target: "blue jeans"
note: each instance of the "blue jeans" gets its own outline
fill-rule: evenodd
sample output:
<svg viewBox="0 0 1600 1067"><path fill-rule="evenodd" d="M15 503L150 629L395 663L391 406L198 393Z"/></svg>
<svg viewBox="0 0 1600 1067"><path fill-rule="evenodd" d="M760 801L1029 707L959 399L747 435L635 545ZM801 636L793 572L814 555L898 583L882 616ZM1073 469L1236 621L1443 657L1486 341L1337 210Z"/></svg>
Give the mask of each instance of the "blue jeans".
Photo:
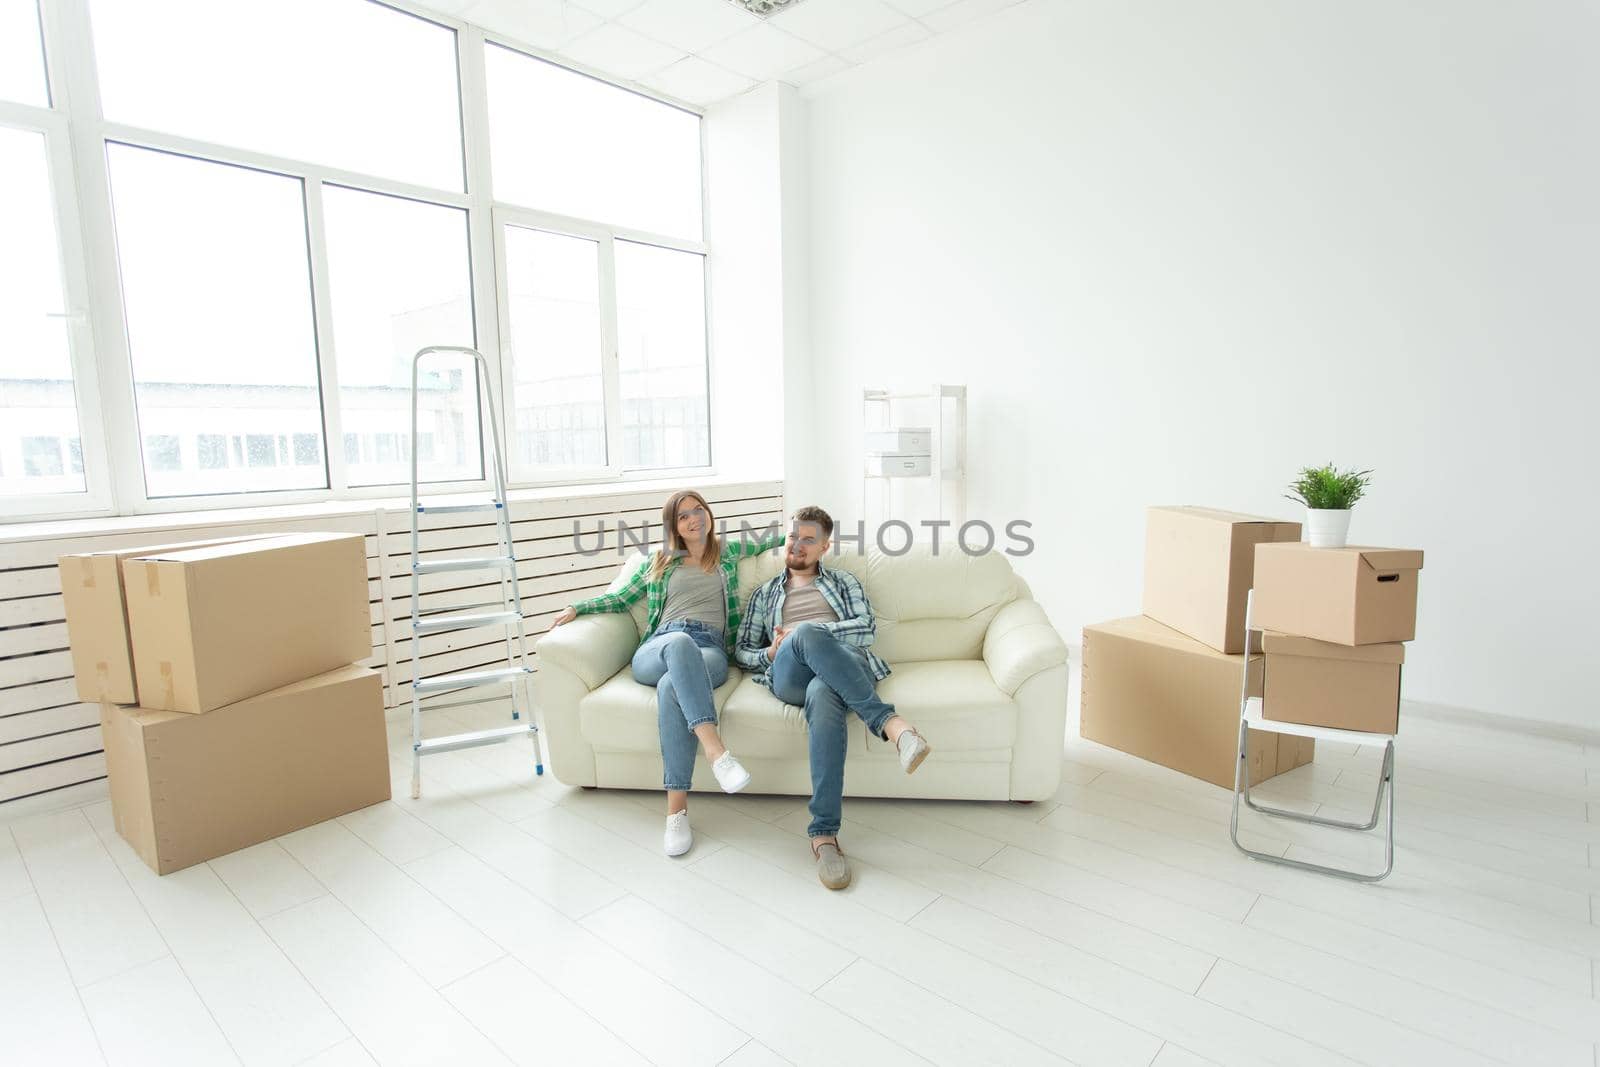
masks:
<svg viewBox="0 0 1600 1067"><path fill-rule="evenodd" d="M658 688L658 727L664 767L664 788L675 791L689 791L698 742L692 730L699 725L716 722L712 691L727 681L728 660L721 631L697 620L681 620L667 623L638 648L631 662L635 681Z"/></svg>
<svg viewBox="0 0 1600 1067"><path fill-rule="evenodd" d="M856 714L875 735L882 737L884 724L895 714L894 708L877 697L875 679L859 649L843 643L817 623L801 623L783 641L769 671L773 692L783 702L803 707L807 723L813 794L808 808L813 819L808 828L808 837L835 836L840 827L846 751L848 711Z"/></svg>

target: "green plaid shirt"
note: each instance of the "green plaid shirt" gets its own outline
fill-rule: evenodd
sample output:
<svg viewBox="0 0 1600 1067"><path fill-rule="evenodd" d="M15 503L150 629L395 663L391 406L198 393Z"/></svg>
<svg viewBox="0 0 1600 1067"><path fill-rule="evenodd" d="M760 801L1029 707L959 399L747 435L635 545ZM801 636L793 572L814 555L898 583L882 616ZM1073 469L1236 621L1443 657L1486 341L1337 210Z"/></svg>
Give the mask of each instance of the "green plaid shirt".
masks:
<svg viewBox="0 0 1600 1067"><path fill-rule="evenodd" d="M641 643L655 634L664 612L669 581L682 558L671 558L659 579L652 581L648 576L653 555L646 555L618 589L571 605L578 614L626 611L643 596L647 597L647 625ZM725 647L732 659L741 619L737 566L741 559L762 554L785 543L785 535L779 534L752 544L744 541L724 540L719 564L723 577L726 601Z"/></svg>

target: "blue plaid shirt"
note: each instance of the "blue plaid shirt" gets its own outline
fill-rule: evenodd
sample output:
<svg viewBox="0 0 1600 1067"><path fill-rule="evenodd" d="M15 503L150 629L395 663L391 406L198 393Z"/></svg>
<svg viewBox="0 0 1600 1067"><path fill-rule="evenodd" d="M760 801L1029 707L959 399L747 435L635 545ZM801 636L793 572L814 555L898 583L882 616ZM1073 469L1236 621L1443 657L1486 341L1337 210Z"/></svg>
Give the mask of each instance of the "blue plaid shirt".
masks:
<svg viewBox="0 0 1600 1067"><path fill-rule="evenodd" d="M871 606L859 580L847 570L826 570L819 559L815 586L838 620L820 624L842 643L859 648L875 678L880 681L890 673L890 666L868 648L875 641L876 625ZM771 663L768 653L777 626L781 623L788 573L787 569L753 592L740 625L735 654L737 664L750 672L758 683L770 687L769 670Z"/></svg>

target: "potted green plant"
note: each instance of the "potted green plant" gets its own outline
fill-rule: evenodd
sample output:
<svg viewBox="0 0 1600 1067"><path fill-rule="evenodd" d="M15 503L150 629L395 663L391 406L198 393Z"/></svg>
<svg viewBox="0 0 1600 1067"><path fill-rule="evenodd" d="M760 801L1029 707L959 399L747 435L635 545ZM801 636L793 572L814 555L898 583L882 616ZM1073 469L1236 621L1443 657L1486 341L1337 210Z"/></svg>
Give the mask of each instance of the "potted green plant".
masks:
<svg viewBox="0 0 1600 1067"><path fill-rule="evenodd" d="M1304 468L1289 486L1288 498L1299 502L1307 508L1307 540L1314 547L1344 547L1347 542L1352 506L1364 496L1372 471L1339 471L1330 463L1320 468Z"/></svg>

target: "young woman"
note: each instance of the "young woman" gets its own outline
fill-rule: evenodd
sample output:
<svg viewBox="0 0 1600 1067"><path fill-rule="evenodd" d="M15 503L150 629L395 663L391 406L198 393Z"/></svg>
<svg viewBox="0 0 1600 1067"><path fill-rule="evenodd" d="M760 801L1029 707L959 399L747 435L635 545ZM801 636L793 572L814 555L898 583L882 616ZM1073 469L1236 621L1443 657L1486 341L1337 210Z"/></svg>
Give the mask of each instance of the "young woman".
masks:
<svg viewBox="0 0 1600 1067"><path fill-rule="evenodd" d="M740 625L737 564L741 558L761 554L785 542L781 534L755 542L724 543L714 531L714 516L704 497L691 489L674 493L663 508L663 549L646 558L619 589L569 606L554 621L553 628L588 613L625 611L642 596L647 597L647 630L631 662L635 680L658 689L658 722L668 803L664 847L668 856L682 855L693 845L687 806L698 739L721 787L730 794L745 788L751 777L720 739L712 694L727 678L730 654Z"/></svg>

